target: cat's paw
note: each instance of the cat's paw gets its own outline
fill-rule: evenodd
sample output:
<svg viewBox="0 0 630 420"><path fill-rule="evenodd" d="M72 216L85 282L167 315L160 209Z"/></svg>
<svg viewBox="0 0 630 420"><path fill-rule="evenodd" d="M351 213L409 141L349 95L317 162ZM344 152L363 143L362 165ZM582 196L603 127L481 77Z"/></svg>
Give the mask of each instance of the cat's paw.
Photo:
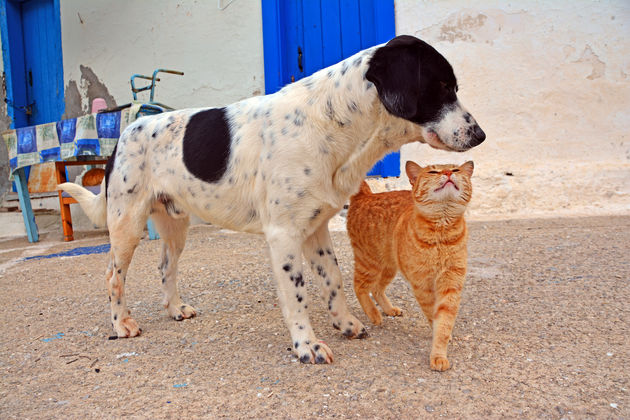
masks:
<svg viewBox="0 0 630 420"><path fill-rule="evenodd" d="M397 317L398 316L402 316L403 310L397 307L391 307L391 309L389 310L384 310L384 313L389 316Z"/></svg>
<svg viewBox="0 0 630 420"><path fill-rule="evenodd" d="M316 341L314 344L307 341L298 345L294 350L298 357L301 363L324 364L328 364L333 363L333 355L331 349L322 341Z"/></svg>
<svg viewBox="0 0 630 420"><path fill-rule="evenodd" d="M447 358L443 356L431 356L430 361L430 366L432 370L441 371L445 371L449 369L450 368L450 364Z"/></svg>
<svg viewBox="0 0 630 420"><path fill-rule="evenodd" d="M352 315L348 314L346 318L338 320L333 320L333 326L334 328L342 331L343 335L348 338L356 338L360 339L368 337L368 333L367 330L359 320Z"/></svg>

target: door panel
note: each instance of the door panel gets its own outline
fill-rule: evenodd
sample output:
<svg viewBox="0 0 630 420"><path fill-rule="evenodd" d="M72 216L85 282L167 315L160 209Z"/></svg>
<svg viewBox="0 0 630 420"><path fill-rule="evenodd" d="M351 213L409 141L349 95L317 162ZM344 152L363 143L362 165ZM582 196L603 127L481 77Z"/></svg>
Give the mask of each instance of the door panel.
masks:
<svg viewBox="0 0 630 420"><path fill-rule="evenodd" d="M64 99L59 0L3 0L0 4L0 17L8 108L8 113L12 120L11 128L17 128L56 121L61 118L64 108ZM54 165L40 164L25 169L29 192L54 191L56 184L54 174Z"/></svg>
<svg viewBox="0 0 630 420"><path fill-rule="evenodd" d="M42 124L59 120L63 113L64 106L62 61L59 5L50 0L30 0L22 3L22 22L24 46L25 64L26 94L28 104L32 104L32 114L28 116L28 125Z"/></svg>
<svg viewBox="0 0 630 420"><path fill-rule="evenodd" d="M266 93L273 93L283 86L308 76L319 70L351 56L361 50L387 41L395 36L394 11L394 0L262 0L263 18L263 30L265 54L265 85ZM399 153L393 153L380 160L368 175L395 176L400 175Z"/></svg>

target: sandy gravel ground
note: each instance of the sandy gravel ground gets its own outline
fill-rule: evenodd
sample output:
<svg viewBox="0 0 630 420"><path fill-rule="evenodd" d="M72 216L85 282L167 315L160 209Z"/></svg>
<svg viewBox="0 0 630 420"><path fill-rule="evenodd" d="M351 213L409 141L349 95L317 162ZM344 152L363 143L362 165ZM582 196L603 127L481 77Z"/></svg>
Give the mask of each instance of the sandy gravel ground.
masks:
<svg viewBox="0 0 630 420"><path fill-rule="evenodd" d="M180 266L181 295L198 310L198 318L181 322L170 320L161 306L158 270L159 241L143 240L136 253L126 284L131 313L141 324L143 335L133 339L107 340L111 333L104 277L106 254L25 260L21 258L108 243L104 233L77 234L78 241L63 244L58 233L45 235L41 243L30 245L23 239L0 243L0 315L3 327L0 339L0 418L311 418L561 418L630 419L630 216L499 221L470 223L469 274L449 353L452 369L441 374L429 370L430 330L406 283L398 277L390 287L389 297L405 311L402 318L386 318L381 327L370 326L351 289L353 260L346 233L333 233L351 310L369 327L370 337L363 340L348 340L332 327L317 289L310 287L312 323L318 336L329 344L336 358L333 365L301 365L288 349L291 342L278 305L266 247L261 237L231 232L204 225L193 227Z"/></svg>

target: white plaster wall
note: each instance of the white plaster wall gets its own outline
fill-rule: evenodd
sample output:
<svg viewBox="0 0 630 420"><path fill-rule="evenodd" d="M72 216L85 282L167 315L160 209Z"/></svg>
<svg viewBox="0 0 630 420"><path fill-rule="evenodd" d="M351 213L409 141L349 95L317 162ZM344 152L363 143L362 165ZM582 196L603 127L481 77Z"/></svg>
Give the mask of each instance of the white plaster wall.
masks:
<svg viewBox="0 0 630 420"><path fill-rule="evenodd" d="M459 154L433 151L424 145L406 145L401 152L401 164L410 159L420 163L474 160L476 165L474 181L475 191L470 211L470 217L518 217L536 215L630 213L630 3L621 0L600 2L580 0L547 2L531 1L516 2L447 0L439 1L396 0L396 33L415 35L430 43L452 63L460 85L459 97L487 133L487 141L470 152Z"/></svg>
<svg viewBox="0 0 630 420"><path fill-rule="evenodd" d="M462 0L423 1L415 0L396 0L396 33L416 35L433 45L452 62L460 84L459 96L487 133L487 142L467 153L455 154L435 151L424 145L410 145L403 147L401 165L408 159L423 163L475 160L474 194L469 217L474 218L630 213L630 47L630 4L626 0L541 2L530 0L511 2L483 0L473 3ZM149 73L159 66L185 71L185 77L164 75L155 98L176 108L221 105L264 92L262 28L260 0L234 0L224 11L217 8L217 1L171 0L114 0L105 2L62 0L61 11L65 87L71 81L77 82L85 99L88 87L80 72L80 65L89 67L120 105L131 100L129 78L132 73ZM406 186L406 177L384 180L389 188Z"/></svg>
<svg viewBox="0 0 630 420"><path fill-rule="evenodd" d="M260 1L240 0L203 1L195 0L120 0L104 1L62 0L61 7L62 42L65 86L71 81L77 82L81 94L85 100L87 90L86 81L81 82L80 65L90 67L119 105L132 100L129 78L134 73L150 75L156 67L184 71L184 76L162 75L156 91L155 100L176 108L207 106L218 106L264 92L263 45ZM148 101L148 94L141 93L139 99ZM219 4L227 7L220 11ZM137 87L143 83L138 79Z"/></svg>

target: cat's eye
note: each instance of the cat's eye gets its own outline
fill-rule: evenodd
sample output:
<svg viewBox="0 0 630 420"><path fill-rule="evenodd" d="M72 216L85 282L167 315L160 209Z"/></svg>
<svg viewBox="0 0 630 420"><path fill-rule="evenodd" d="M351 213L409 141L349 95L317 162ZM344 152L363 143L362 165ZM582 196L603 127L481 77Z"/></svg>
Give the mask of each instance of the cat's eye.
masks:
<svg viewBox="0 0 630 420"><path fill-rule="evenodd" d="M459 169L453 169L452 172L459 172Z"/></svg>
<svg viewBox="0 0 630 420"><path fill-rule="evenodd" d="M433 170L429 171L428 172L428 173L433 174L437 174L440 172Z"/></svg>

